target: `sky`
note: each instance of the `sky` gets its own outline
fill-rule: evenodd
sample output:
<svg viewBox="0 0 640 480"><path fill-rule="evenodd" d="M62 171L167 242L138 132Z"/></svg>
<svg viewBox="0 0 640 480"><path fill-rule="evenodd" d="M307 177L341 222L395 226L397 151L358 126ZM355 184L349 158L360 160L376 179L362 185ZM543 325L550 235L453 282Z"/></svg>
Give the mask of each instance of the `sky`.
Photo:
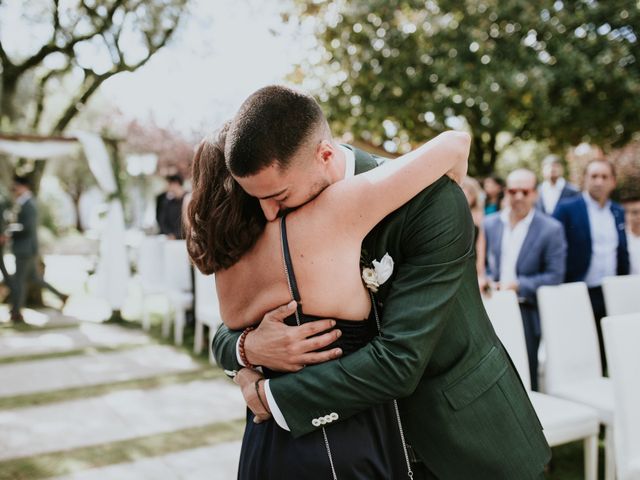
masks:
<svg viewBox="0 0 640 480"><path fill-rule="evenodd" d="M283 27L277 9L285 2L273 2L238 0L194 0L191 12L170 44L158 53L141 69L131 74L120 74L102 85L102 96L116 103L126 116L142 118L151 116L159 125L170 125L182 131L200 130L202 126L215 128L235 112L244 98L257 89L270 83L282 82L294 63L304 56L304 47L292 29ZM277 36L272 33L274 29L281 32Z"/></svg>

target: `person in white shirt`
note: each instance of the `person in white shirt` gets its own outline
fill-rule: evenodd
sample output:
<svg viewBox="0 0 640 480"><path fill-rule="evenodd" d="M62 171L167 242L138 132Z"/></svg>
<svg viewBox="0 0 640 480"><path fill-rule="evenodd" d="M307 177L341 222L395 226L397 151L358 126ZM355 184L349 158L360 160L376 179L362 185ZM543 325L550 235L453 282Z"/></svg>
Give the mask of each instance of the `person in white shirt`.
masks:
<svg viewBox="0 0 640 480"><path fill-rule="evenodd" d="M538 189L538 200L536 204L536 208L546 214L552 215L559 200L572 197L579 193L579 189L566 181L563 177L564 169L560 158L556 155L549 155L542 161L542 173L544 181L540 185Z"/></svg>
<svg viewBox="0 0 640 480"><path fill-rule="evenodd" d="M626 232L627 236L630 270L631 274L640 275L640 196L628 199L622 202L625 210L625 215L627 224L627 228Z"/></svg>
<svg viewBox="0 0 640 480"><path fill-rule="evenodd" d="M606 314L602 286L603 277L618 275L625 275L629 273L629 262L625 229L624 209L609 198L616 186L616 177L614 164L604 159L590 161L586 168L584 178L584 190L581 195L560 201L553 214L563 225L568 246L565 282L585 282L589 289L589 294L598 332L600 343L602 365L606 368L606 360L600 325L600 321Z"/></svg>
<svg viewBox="0 0 640 480"><path fill-rule="evenodd" d="M538 348L541 336L541 332L536 295L538 287L545 285L556 285L562 282L565 274L566 244L561 224L556 220L534 209L537 197L535 175L531 170L519 169L512 172L507 178L506 184L505 209L486 218L484 224L487 250L486 254L487 262L486 275L493 281L493 288L500 290L512 289L518 296L527 347L532 390L538 390Z"/></svg>

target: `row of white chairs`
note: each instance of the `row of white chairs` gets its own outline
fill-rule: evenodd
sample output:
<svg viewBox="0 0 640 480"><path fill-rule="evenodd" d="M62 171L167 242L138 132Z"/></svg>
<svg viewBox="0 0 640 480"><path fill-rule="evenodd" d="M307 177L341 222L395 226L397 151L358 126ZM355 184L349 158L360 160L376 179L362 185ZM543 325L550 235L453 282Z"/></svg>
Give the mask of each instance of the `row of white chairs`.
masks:
<svg viewBox="0 0 640 480"><path fill-rule="evenodd" d="M605 301L606 311L608 316L620 315L630 313L635 313L640 312L640 275L625 275L621 276L604 277L602 288Z"/></svg>
<svg viewBox="0 0 640 480"><path fill-rule="evenodd" d="M510 290L493 292L491 297L484 300L486 311L497 334L510 356L537 413L544 430L545 436L551 447L579 440L584 440L585 480L595 480L597 476L599 420L597 413L591 408L583 404L530 390L530 378L524 330L516 293Z"/></svg>
<svg viewBox="0 0 640 480"><path fill-rule="evenodd" d="M616 362L616 367L610 366L612 378L603 378L595 323L586 285L582 282L542 287L538 290L538 302L546 354L544 393L528 392L543 425L547 439L552 446L583 439L585 454L585 479L592 480L597 477L597 437L600 424L605 426L605 479L610 480L616 479L616 463L620 480L635 478L630 463L640 462L640 380L636 379L640 366L638 358L622 352L615 341L607 341L607 357ZM517 299L514 292L495 292L491 298L485 300L486 309L497 333L511 357L525 385L529 386L529 373L524 335ZM610 316L602 324L609 325L623 313L636 311L628 317L636 320L636 327L640 329L640 304L638 300L640 289L630 289L640 278L627 276L607 279L603 287ZM637 346L640 341L637 331L629 330L626 340ZM622 401L627 409L619 406Z"/></svg>
<svg viewBox="0 0 640 480"><path fill-rule="evenodd" d="M150 318L146 300L150 295L162 295L166 297L169 307L164 316L162 326L162 335L168 337L173 323L174 342L180 346L183 342L183 333L186 320L186 312L194 305L195 325L194 352L201 353L204 342L204 325L208 326L211 336L221 322L214 275L205 276L196 268L192 276L185 240L170 240L163 236L146 236L140 243L138 258L138 272L142 289L142 323L145 330L150 329Z"/></svg>

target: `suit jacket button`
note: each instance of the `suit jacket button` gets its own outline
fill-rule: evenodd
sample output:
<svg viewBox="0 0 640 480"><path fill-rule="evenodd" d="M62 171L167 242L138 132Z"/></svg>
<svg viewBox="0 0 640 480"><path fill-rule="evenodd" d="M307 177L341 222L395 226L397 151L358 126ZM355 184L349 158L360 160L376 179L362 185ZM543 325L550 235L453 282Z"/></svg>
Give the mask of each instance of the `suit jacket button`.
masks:
<svg viewBox="0 0 640 480"><path fill-rule="evenodd" d="M339 415L335 412L332 412L330 415L331 421L334 421L339 419Z"/></svg>
<svg viewBox="0 0 640 480"><path fill-rule="evenodd" d="M334 420L333 419L330 415L326 415L325 414L324 419L326 422L326 423L330 423Z"/></svg>
<svg viewBox="0 0 640 480"><path fill-rule="evenodd" d="M315 427L317 427L321 425L320 419L316 418L314 418L311 423Z"/></svg>
<svg viewBox="0 0 640 480"><path fill-rule="evenodd" d="M326 418L324 417L319 417L319 419L318 419L321 425L325 425L327 422Z"/></svg>

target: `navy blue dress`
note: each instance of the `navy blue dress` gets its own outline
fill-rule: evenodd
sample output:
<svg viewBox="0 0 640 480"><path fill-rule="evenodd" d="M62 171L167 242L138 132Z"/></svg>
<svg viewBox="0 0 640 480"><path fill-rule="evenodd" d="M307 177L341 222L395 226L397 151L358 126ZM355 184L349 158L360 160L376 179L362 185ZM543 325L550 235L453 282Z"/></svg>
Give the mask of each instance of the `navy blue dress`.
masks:
<svg viewBox="0 0 640 480"><path fill-rule="evenodd" d="M259 424L254 424L252 411L247 410L247 421L242 444L238 479L243 480L312 480L316 479L385 480L407 478L407 465L400 435L400 431L393 403L375 406L350 418L337 422L298 438L294 438L289 432L280 428L273 419ZM372 298L372 310L366 321L336 320L336 327L342 331L341 337L325 349L341 347L344 355L352 353L368 343L377 333L375 303ZM282 245L289 284L294 299L298 301L298 311L284 321L289 325L296 325L320 318L302 314L299 294L292 266L286 234L285 216L281 220ZM279 373L264 369L265 378L275 378Z"/></svg>

